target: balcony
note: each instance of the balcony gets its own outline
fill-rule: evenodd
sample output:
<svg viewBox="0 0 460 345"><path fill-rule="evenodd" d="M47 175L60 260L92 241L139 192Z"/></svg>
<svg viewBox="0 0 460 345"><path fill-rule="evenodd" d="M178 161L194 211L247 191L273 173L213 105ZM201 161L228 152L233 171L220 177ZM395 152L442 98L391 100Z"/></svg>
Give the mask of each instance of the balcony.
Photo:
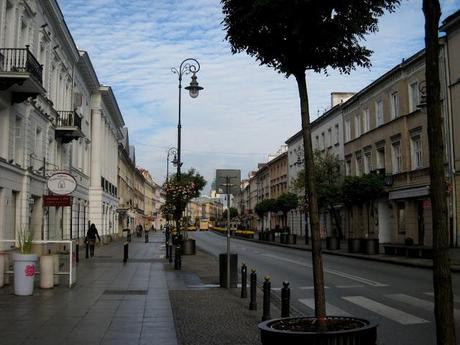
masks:
<svg viewBox="0 0 460 345"><path fill-rule="evenodd" d="M45 90L42 85L42 76L43 68L34 56L30 51L28 46L25 48L0 48L0 91L8 90L13 92L13 102L21 102L27 98L37 96L35 95L45 93Z"/></svg>
<svg viewBox="0 0 460 345"><path fill-rule="evenodd" d="M56 122L56 126L55 130L56 138L60 138L63 143L67 143L73 140L77 140L85 135L82 133L81 126L82 118L77 112L73 111L58 111L58 116Z"/></svg>

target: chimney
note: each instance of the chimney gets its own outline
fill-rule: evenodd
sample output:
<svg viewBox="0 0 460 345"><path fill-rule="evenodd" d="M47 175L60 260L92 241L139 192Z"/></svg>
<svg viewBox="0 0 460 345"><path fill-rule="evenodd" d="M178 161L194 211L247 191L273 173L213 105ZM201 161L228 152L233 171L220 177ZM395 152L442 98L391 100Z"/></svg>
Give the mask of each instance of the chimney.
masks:
<svg viewBox="0 0 460 345"><path fill-rule="evenodd" d="M356 94L352 92L332 92L331 95L331 107L333 107L340 104L345 102L352 97L352 96Z"/></svg>

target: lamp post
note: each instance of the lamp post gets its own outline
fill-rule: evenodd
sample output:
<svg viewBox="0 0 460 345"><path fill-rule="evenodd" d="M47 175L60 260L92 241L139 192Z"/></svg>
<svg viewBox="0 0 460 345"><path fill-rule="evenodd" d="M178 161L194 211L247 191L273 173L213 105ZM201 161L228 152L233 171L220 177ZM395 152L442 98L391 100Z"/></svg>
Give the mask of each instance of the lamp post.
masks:
<svg viewBox="0 0 460 345"><path fill-rule="evenodd" d="M177 163L177 152L176 148L172 147L168 149L167 154L167 163L166 178L166 182L168 182L169 176L169 158L171 154L172 154L174 158L173 158L172 162L175 167Z"/></svg>
<svg viewBox="0 0 460 345"><path fill-rule="evenodd" d="M177 181L180 181L181 175L181 167L183 163L181 161L181 102L182 78L183 76L192 73L190 85L184 88L189 91L190 97L194 98L198 97L200 89L201 91L204 88L198 85L196 74L200 69L200 64L196 59L192 58L187 58L182 61L178 69L174 67L170 69L173 73L178 75L178 79L179 83L178 88L179 88L178 101L178 123L177 130L178 128L177 148ZM179 196L176 202L176 210L175 214L176 220L176 227L179 234L180 234L180 219L182 211L181 208L181 196Z"/></svg>

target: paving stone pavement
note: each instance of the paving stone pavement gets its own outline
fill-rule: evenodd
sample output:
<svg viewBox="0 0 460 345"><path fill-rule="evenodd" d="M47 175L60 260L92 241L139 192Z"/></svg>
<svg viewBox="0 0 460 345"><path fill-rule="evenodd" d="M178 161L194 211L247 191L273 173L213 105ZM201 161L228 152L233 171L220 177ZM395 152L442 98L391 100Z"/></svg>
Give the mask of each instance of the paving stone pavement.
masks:
<svg viewBox="0 0 460 345"><path fill-rule="evenodd" d="M182 270L174 270L174 266L165 259L164 236L161 232L150 235L150 243L146 244L143 239L134 238L129 247L129 258L126 264L122 263L123 241L114 241L107 245L97 247L94 259L86 259L81 252L76 284L71 290L67 286L67 277L61 276L61 284L50 290L39 289L37 279L34 295L25 297L15 296L11 284L0 289L0 345L132 345L211 345L230 344L247 345L260 344L257 326L261 319L262 303L260 290L258 296L259 311L248 311L249 299L240 299L240 289L223 289L216 287L218 280L218 264L217 259L199 250L196 255L183 257ZM279 315L279 309L273 309L272 315Z"/></svg>

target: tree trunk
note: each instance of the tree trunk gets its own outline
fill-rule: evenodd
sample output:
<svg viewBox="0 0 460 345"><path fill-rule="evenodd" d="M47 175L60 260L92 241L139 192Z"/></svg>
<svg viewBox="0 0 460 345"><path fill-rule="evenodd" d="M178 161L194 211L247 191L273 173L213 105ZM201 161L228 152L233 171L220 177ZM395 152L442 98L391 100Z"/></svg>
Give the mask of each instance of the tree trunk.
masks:
<svg viewBox="0 0 460 345"><path fill-rule="evenodd" d="M303 142L304 146L304 151L305 171L304 178L306 198L309 204L309 210L312 246L312 255L315 303L315 316L320 320L324 320L326 313L323 266L322 263L320 230L318 203L314 179L314 159L312 147L310 126L308 96L305 71L295 73L299 93L301 113Z"/></svg>
<svg viewBox="0 0 460 345"><path fill-rule="evenodd" d="M431 186L431 194L433 229L433 282L435 298L435 314L437 341L438 345L456 345L455 325L453 314L453 298L449 252L449 236L447 222L447 202L445 172L444 164L445 152L443 134L443 121L441 112L439 66L439 47L438 30L440 15L440 6L438 0L423 0L423 10L425 17L426 72L427 110Z"/></svg>

